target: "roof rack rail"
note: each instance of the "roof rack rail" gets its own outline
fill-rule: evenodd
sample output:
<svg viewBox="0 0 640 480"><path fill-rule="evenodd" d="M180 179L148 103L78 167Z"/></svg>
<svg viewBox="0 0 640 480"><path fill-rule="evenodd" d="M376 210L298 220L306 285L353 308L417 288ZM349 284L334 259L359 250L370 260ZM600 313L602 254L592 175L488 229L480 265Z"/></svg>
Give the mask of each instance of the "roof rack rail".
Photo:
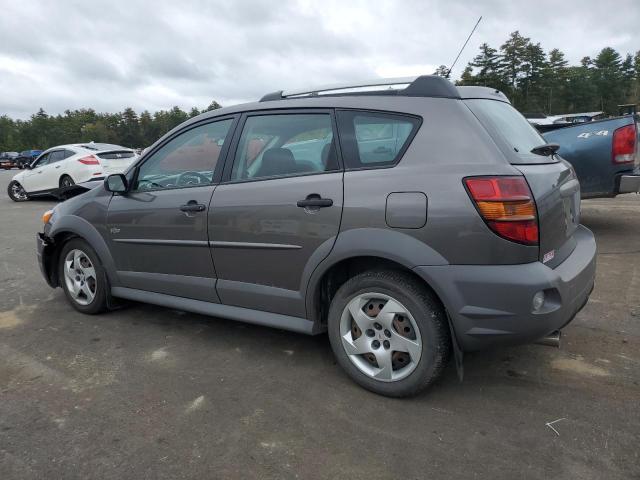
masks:
<svg viewBox="0 0 640 480"><path fill-rule="evenodd" d="M354 83L343 83L290 91L278 91L267 94L261 98L261 102L267 101L333 95L331 96L348 95L393 95L422 97L460 98L459 92L450 81L442 77L434 75L425 75L414 77L404 77L384 79L376 79Z"/></svg>

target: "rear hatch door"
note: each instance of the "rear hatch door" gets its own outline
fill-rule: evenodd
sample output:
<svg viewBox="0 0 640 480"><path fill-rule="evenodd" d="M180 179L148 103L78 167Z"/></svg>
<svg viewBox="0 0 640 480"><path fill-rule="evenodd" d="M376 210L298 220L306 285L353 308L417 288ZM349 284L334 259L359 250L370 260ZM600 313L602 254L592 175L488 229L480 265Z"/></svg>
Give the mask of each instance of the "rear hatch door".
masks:
<svg viewBox="0 0 640 480"><path fill-rule="evenodd" d="M539 226L539 260L552 268L559 264L574 250L576 242L573 235L580 223L580 186L574 171L570 164L557 155L544 156L531 153L532 149L546 143L540 135L519 112L508 103L500 100L482 99L468 99L464 101L487 130L510 163L523 174L529 185L536 202Z"/></svg>

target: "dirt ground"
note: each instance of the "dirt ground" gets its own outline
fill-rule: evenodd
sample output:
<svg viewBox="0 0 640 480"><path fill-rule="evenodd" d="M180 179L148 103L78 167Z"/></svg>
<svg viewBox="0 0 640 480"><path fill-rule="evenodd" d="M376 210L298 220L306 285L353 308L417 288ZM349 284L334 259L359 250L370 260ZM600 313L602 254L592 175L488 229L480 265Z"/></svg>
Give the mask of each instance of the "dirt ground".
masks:
<svg viewBox="0 0 640 480"><path fill-rule="evenodd" d="M391 400L364 391L348 379L334 361L326 336L310 337L140 304L100 316L83 316L69 307L61 291L48 288L37 269L34 234L41 227L40 214L55 202L42 200L15 205L4 193L13 172L0 172L0 479L288 478L501 479L640 479L640 197L635 195L583 202L583 223L595 232L599 249L596 288L587 306L565 330L561 349L532 345L466 355L464 382L460 383L451 364L439 384L415 399Z"/></svg>

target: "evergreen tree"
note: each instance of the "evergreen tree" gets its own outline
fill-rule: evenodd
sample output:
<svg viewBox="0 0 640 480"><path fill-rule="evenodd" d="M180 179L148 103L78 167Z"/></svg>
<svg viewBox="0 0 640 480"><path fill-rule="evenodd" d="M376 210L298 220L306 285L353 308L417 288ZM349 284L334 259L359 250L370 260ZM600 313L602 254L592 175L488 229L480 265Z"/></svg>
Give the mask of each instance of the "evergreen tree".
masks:
<svg viewBox="0 0 640 480"><path fill-rule="evenodd" d="M499 73L509 87L508 94L510 93L512 102L515 106L519 104L521 93L518 89L518 82L525 70L524 63L527 53L527 49L530 44L530 39L521 35L518 30L511 33L509 38L500 48L500 58Z"/></svg>
<svg viewBox="0 0 640 480"><path fill-rule="evenodd" d="M593 81L596 87L599 100L599 109L609 112L616 112L623 86L624 81L622 69L622 62L620 54L612 48L604 47L594 60Z"/></svg>
<svg viewBox="0 0 640 480"><path fill-rule="evenodd" d="M222 108L222 107L217 101L213 100L205 110L202 111L204 112L214 110Z"/></svg>
<svg viewBox="0 0 640 480"><path fill-rule="evenodd" d="M566 108L565 96L568 77L567 68L568 64L563 52L555 48L549 52L547 61L543 69L542 75L543 93L543 110L551 114L564 112Z"/></svg>
<svg viewBox="0 0 640 480"><path fill-rule="evenodd" d="M505 84L499 74L500 62L500 58L496 49L491 48L487 43L483 43L480 47L480 54L477 55L469 65L472 67L479 69L478 73L475 78L474 85L493 86L498 89Z"/></svg>

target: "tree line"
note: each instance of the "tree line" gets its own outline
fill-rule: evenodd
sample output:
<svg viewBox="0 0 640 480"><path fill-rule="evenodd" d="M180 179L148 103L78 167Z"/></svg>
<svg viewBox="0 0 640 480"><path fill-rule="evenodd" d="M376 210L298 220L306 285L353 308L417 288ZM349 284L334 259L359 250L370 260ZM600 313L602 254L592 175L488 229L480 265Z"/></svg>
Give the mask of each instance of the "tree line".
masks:
<svg viewBox="0 0 640 480"><path fill-rule="evenodd" d="M541 45L515 31L498 49L485 43L480 46L478 55L468 64L457 81L457 85L482 85L499 89L509 97L513 105L523 112L543 112L549 114L601 111L611 115L617 114L619 104L640 103L640 52L622 55L611 47L605 47L594 57L585 56L578 65L569 65L562 50L555 48L546 53ZM35 148L48 148L56 145L91 141L113 143L130 147L145 147L185 120L201 113L196 107L187 112L177 107L152 113L145 111L139 115L130 107L119 113L98 113L91 109L66 111L61 115L49 115L41 109L27 120L14 120L5 115L0 117L0 151L17 151ZM436 74L449 77L448 68L444 65L437 68ZM221 107L214 100L203 112Z"/></svg>
<svg viewBox="0 0 640 480"><path fill-rule="evenodd" d="M480 46L478 55L466 66L457 84L490 86L499 89L507 95L514 106L522 112L542 112L548 114L571 113L591 111L602 111L610 115L616 115L620 104L637 104L640 100L640 50L633 55L629 53L622 55L611 47L605 47L594 57L584 56L578 65L569 65L562 50L555 48L546 53L541 45L515 31L498 49L484 43ZM436 73L446 76L446 67L441 66Z"/></svg>
<svg viewBox="0 0 640 480"><path fill-rule="evenodd" d="M92 109L68 110L58 115L49 115L41 109L27 120L14 120L5 115L0 117L0 151L18 151L30 149L46 149L57 145L88 142L112 143L133 148L143 148L149 146L164 134L183 122L204 112L222 107L218 102L212 101L210 105L201 111L194 106L188 113L176 106L169 110L163 110L153 113L144 110L139 116L131 107L117 113L97 113Z"/></svg>

